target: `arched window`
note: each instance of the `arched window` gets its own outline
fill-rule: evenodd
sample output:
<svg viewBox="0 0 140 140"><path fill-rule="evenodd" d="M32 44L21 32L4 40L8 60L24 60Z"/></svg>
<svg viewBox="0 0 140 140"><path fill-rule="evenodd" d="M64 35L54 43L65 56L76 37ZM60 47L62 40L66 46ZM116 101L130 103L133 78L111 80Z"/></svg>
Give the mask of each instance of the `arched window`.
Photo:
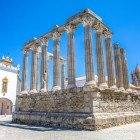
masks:
<svg viewBox="0 0 140 140"><path fill-rule="evenodd" d="M7 93L8 87L8 81L7 77L6 77L2 79L2 93Z"/></svg>

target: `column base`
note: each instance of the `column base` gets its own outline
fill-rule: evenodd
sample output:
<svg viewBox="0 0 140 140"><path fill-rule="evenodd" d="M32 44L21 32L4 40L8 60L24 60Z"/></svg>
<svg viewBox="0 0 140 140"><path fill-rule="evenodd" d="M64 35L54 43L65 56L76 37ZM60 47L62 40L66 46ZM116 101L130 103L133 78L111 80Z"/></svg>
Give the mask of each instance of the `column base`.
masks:
<svg viewBox="0 0 140 140"><path fill-rule="evenodd" d="M45 88L43 88L39 91L44 93L47 92L47 89Z"/></svg>
<svg viewBox="0 0 140 140"><path fill-rule="evenodd" d="M115 90L117 90L118 89L116 85L114 85L110 87L110 89Z"/></svg>
<svg viewBox="0 0 140 140"><path fill-rule="evenodd" d="M84 86L96 87L97 86L95 81L93 80L91 81L87 81Z"/></svg>
<svg viewBox="0 0 140 140"><path fill-rule="evenodd" d="M70 88L75 88L76 86L76 84L70 84L66 87L69 89Z"/></svg>
<svg viewBox="0 0 140 140"><path fill-rule="evenodd" d="M129 88L125 90L129 93L130 93L133 91Z"/></svg>
<svg viewBox="0 0 140 140"><path fill-rule="evenodd" d="M125 92L125 91L124 87L119 87L121 88L118 88L116 92Z"/></svg>
<svg viewBox="0 0 140 140"><path fill-rule="evenodd" d="M31 91L30 89L30 94L38 93L37 92L37 90L36 89L32 89Z"/></svg>
<svg viewBox="0 0 140 140"><path fill-rule="evenodd" d="M59 86L55 86L52 88L52 92L53 91L61 90L61 87Z"/></svg>
<svg viewBox="0 0 140 140"><path fill-rule="evenodd" d="M28 91L26 90L22 91L21 90L20 94L28 94Z"/></svg>
<svg viewBox="0 0 140 140"><path fill-rule="evenodd" d="M121 87L117 89L121 90L119 91L125 91L124 87Z"/></svg>
<svg viewBox="0 0 140 140"><path fill-rule="evenodd" d="M132 90L132 93L136 94L137 92L137 90Z"/></svg>
<svg viewBox="0 0 140 140"><path fill-rule="evenodd" d="M100 89L102 90L108 88L108 87L107 83L101 83L99 86Z"/></svg>

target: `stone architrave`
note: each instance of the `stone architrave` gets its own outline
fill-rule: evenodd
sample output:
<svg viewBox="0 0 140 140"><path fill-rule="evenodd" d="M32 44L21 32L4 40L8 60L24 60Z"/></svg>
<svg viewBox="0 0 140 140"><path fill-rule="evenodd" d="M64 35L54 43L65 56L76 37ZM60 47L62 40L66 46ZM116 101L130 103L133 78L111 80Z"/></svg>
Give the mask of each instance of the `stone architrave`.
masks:
<svg viewBox="0 0 140 140"><path fill-rule="evenodd" d="M59 47L60 38L61 34L60 33L56 31L56 32L53 33L54 42L54 46L53 59L53 90L52 88L53 91L60 90L61 89L60 84L60 62Z"/></svg>
<svg viewBox="0 0 140 140"><path fill-rule="evenodd" d="M67 61L68 65L67 63L68 67L68 84L67 88L72 88L76 87L75 71L75 63L74 48L74 33L76 26L77 25L71 24L70 24L66 26L66 29L68 33L68 56Z"/></svg>
<svg viewBox="0 0 140 140"><path fill-rule="evenodd" d="M27 80L28 66L28 53L25 49L23 52L24 57L23 58L23 64L22 77L22 82L21 93L26 94L27 94Z"/></svg>
<svg viewBox="0 0 140 140"><path fill-rule="evenodd" d="M42 56L41 61L41 91L43 92L47 92L48 90L48 59L47 54L48 40L47 40L43 38L41 41L42 47L42 54L41 58Z"/></svg>
<svg viewBox="0 0 140 140"><path fill-rule="evenodd" d="M95 30L96 34L96 45L97 59L97 63L98 77L98 83L100 88L106 88L108 87L106 81L105 77L105 73L104 69L105 71L104 66L104 57L102 43L102 32L103 30L101 26L100 27L100 23L97 23L97 25L94 24L93 26Z"/></svg>
<svg viewBox="0 0 140 140"><path fill-rule="evenodd" d="M103 30L105 31L103 32L105 37L105 41L106 51L106 57L107 67L108 81L108 87L110 87L112 89L116 89L117 88L115 84L115 71L113 58L112 49L111 36L113 35L108 31Z"/></svg>
<svg viewBox="0 0 140 140"><path fill-rule="evenodd" d="M93 22L91 18L88 16L87 16L83 18L84 32L85 49L85 63L86 77L86 81L85 86L91 86L95 87L96 85L94 71L93 63L93 59L92 44L92 35L91 30L92 22Z"/></svg>

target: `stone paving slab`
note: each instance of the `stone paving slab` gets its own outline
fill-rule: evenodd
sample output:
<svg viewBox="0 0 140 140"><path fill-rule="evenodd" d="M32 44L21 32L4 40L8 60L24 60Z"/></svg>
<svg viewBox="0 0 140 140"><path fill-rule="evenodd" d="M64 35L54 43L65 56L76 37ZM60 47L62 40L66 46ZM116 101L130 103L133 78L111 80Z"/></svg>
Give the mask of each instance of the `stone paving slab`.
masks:
<svg viewBox="0 0 140 140"><path fill-rule="evenodd" d="M114 127L98 131L79 131L64 129L49 128L30 126L26 125L12 124L11 121L11 116L6 116L8 117L0 118L0 140L140 140L140 122L121 126Z"/></svg>

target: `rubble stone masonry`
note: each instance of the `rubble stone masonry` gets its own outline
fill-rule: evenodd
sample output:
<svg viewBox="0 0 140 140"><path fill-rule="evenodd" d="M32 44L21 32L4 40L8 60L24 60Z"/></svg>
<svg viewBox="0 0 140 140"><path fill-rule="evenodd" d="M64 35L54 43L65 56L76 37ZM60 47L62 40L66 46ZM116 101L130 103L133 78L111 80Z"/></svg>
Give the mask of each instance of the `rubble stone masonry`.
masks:
<svg viewBox="0 0 140 140"><path fill-rule="evenodd" d="M98 88L83 87L81 88L66 89L57 91L52 91L44 93L27 94L17 95L16 110L13 114L12 122L17 123L44 126L49 126L65 128L78 129L93 130L97 130L109 127L140 121L140 95L138 92L132 93L124 91L115 90L107 89L101 90Z"/></svg>

